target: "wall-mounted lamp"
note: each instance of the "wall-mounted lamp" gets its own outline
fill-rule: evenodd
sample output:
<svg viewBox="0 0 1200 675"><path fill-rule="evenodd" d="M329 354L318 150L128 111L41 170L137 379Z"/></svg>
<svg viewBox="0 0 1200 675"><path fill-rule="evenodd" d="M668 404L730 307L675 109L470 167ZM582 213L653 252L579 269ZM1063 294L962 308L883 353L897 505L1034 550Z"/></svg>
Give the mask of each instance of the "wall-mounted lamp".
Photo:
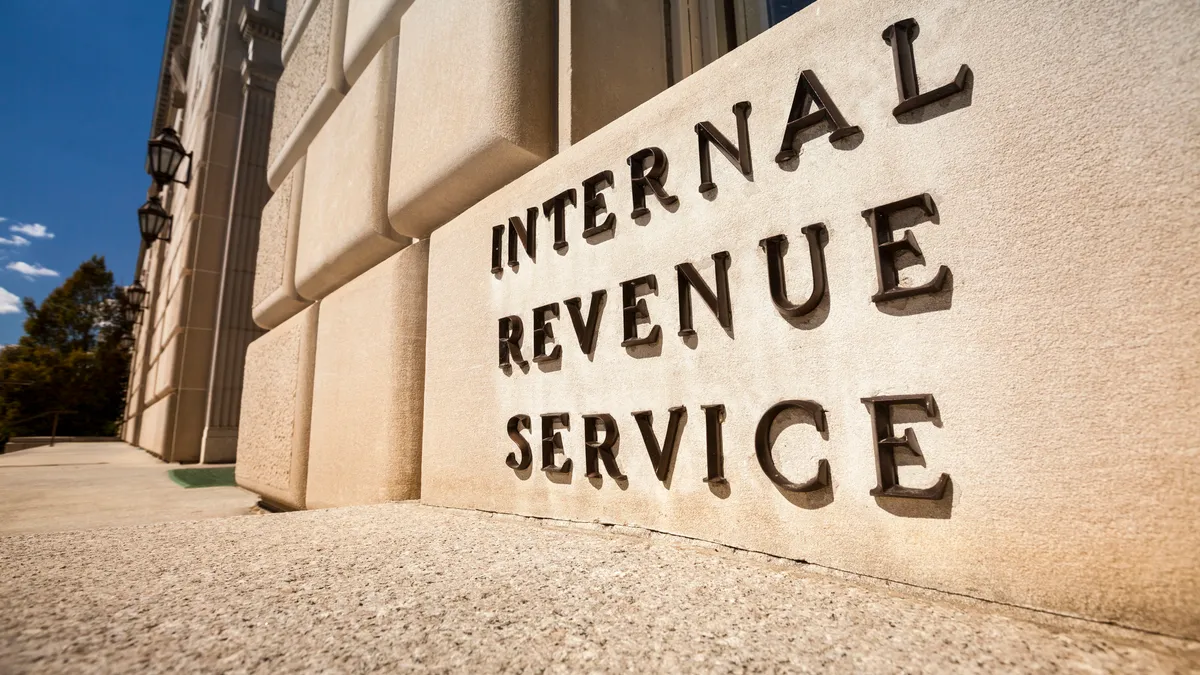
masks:
<svg viewBox="0 0 1200 675"><path fill-rule="evenodd" d="M143 307L143 302L148 294L146 289L140 283L140 281L135 279L133 283L129 286L125 287L125 294L130 304L139 307Z"/></svg>
<svg viewBox="0 0 1200 675"><path fill-rule="evenodd" d="M176 132L171 127L166 127L153 139L148 142L148 150L146 162L146 170L153 178L160 188L171 182L177 182L187 186L190 182L192 167L192 153L186 152ZM187 167L185 179L181 181L175 178L185 158L187 159Z"/></svg>
<svg viewBox="0 0 1200 675"><path fill-rule="evenodd" d="M138 323L142 309L143 303L147 296L147 291L136 278L132 284L124 288L124 293L126 301L122 309L123 317L128 324L132 325ZM130 343L132 343L132 335L129 336ZM125 343L124 337L122 343L123 347Z"/></svg>
<svg viewBox="0 0 1200 675"><path fill-rule="evenodd" d="M121 337L119 341L119 346L125 351L132 350L135 344L134 336L130 333L127 333Z"/></svg>
<svg viewBox="0 0 1200 675"><path fill-rule="evenodd" d="M156 241L170 241L170 226L173 219L165 210L158 196L150 196L147 200L138 210L138 222L143 241L149 246Z"/></svg>
<svg viewBox="0 0 1200 675"><path fill-rule="evenodd" d="M123 317L127 323L131 324L131 325L139 323L142 308L138 305L131 303L127 303L122 309Z"/></svg>

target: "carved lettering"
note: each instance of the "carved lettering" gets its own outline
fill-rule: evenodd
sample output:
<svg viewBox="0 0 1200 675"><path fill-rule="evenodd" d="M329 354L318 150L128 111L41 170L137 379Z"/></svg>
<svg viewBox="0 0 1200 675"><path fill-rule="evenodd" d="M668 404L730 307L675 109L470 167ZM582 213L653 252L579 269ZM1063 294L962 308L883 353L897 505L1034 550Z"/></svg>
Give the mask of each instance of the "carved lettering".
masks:
<svg viewBox="0 0 1200 675"><path fill-rule="evenodd" d="M632 413L639 427L657 478L664 482L669 478L673 459L677 449L683 423L686 418L686 408L682 406L669 408L669 418L665 437L661 447L656 437L653 428L653 415L651 411L641 411Z"/></svg>
<svg viewBox="0 0 1200 675"><path fill-rule="evenodd" d="M785 400L769 408L760 419L756 429L755 438L756 455L761 468L771 481L781 489L793 492L812 492L830 485L829 466L827 459L819 459L815 477L803 483L796 483L783 476L777 468L772 453L771 431L776 418L786 410L795 409L804 411L812 417L814 426L818 432L826 432L826 422L823 408L813 401L801 400Z"/></svg>
<svg viewBox="0 0 1200 675"><path fill-rule="evenodd" d="M514 454L510 452L506 459L506 466L519 471L528 469L532 462L532 453L530 444L521 433L522 429L531 429L530 416L518 414L509 419L507 425L508 436L515 444L520 453L519 458Z"/></svg>
<svg viewBox="0 0 1200 675"><path fill-rule="evenodd" d="M838 109L833 100L821 84L812 70L804 70L798 81L780 149L775 161L781 165L799 155L795 145L796 136L802 131L827 121L833 125L834 129L829 136L830 143L860 133L861 129L848 123ZM819 106L818 110L809 112L814 103Z"/></svg>
<svg viewBox="0 0 1200 675"><path fill-rule="evenodd" d="M912 429L907 427L902 436L895 436L892 413L895 407L904 405L920 407L931 421L939 417L933 396L929 394L869 397L860 399L870 410L874 434L874 447L877 466L878 485L870 491L870 495L900 498L938 500L943 498L950 476L943 472L935 484L928 488L913 488L900 485L895 455L896 448L904 448L917 457L923 457Z"/></svg>
<svg viewBox="0 0 1200 675"><path fill-rule="evenodd" d="M648 214L649 210L646 205L646 194L651 191L663 206L669 206L678 202L678 197L668 194L663 186L668 170L668 158L660 148L652 147L638 151L626 160L630 166L634 209L631 214L631 218L635 219ZM652 159L648 171L645 167L645 159Z"/></svg>
<svg viewBox="0 0 1200 675"><path fill-rule="evenodd" d="M564 303L567 307L581 348L584 354L590 355L594 352L598 330L600 314L606 300L606 290L599 290L592 293L587 322L583 322L581 307L581 298L577 297L565 300Z"/></svg>
<svg viewBox="0 0 1200 675"><path fill-rule="evenodd" d="M599 461L603 461L607 474L617 480L627 479L618 466L614 452L614 447L619 439L619 432L615 419L610 414L597 414L593 415L584 415L586 477L591 478L598 478L602 477L599 471ZM605 428L605 438L600 442L598 430L599 425Z"/></svg>
<svg viewBox="0 0 1200 675"><path fill-rule="evenodd" d="M894 240L893 229L890 219L894 214L917 207L929 220L937 215L935 203L929 194L923 193L863 211L863 215L871 228L874 240L879 290L872 298L872 302L879 303L924 294L936 293L942 290L950 274L949 268L942 264L932 281L913 287L900 287L899 271L896 262L899 255L909 253L924 263L923 254L911 230L907 230L901 240Z"/></svg>
<svg viewBox="0 0 1200 675"><path fill-rule="evenodd" d="M704 482L712 484L723 484L727 483L723 470L723 445L722 426L725 419L725 406L722 404L702 405L701 407L705 414L706 426L706 439L707 473Z"/></svg>
<svg viewBox="0 0 1200 675"><path fill-rule="evenodd" d="M543 203L543 214L552 221L554 238L553 249L558 250L565 249L568 245L566 241L565 208L568 204L573 207L576 205L576 191L573 187L562 192Z"/></svg>
<svg viewBox="0 0 1200 675"><path fill-rule="evenodd" d="M883 41L891 46L896 77L899 103L893 110L893 115L898 118L905 114L963 91L971 74L970 68L966 64L962 65L953 81L922 94L919 85L912 42L919 36L919 26L915 19L908 18L887 27L882 34Z"/></svg>
<svg viewBox="0 0 1200 675"><path fill-rule="evenodd" d="M786 284L786 276L783 259L788 247L787 235L781 234L766 238L759 242L767 255L769 286L773 303L781 314L788 317L802 317L814 311L819 305L826 291L827 273L823 252L822 236L826 228L821 222L803 227L801 231L807 237L812 275L812 290L808 298L800 304L794 304L789 299Z"/></svg>
<svg viewBox="0 0 1200 675"><path fill-rule="evenodd" d="M749 138L747 118L751 111L751 104L746 100L733 105L733 110L737 124L738 142L736 146L713 125L706 121L696 124L694 128L698 138L699 163L701 180L699 187L699 193L708 192L716 187L711 174L710 144L714 144L729 161L738 166L742 174L747 177L752 176L751 148Z"/></svg>
<svg viewBox="0 0 1200 675"><path fill-rule="evenodd" d="M561 346L556 344L550 353L546 352L547 340L554 340L554 332L549 320L558 318L559 314L558 303L553 303L533 309L533 325L534 329L533 342L533 362L545 362L560 359L562 350Z"/></svg>
<svg viewBox="0 0 1200 675"><path fill-rule="evenodd" d="M527 217L524 224L518 216L509 217L508 226L508 265L513 268L518 267L518 240L531 261L536 261L536 225L538 210L535 206L527 209Z"/></svg>
<svg viewBox="0 0 1200 675"><path fill-rule="evenodd" d="M693 288L716 315L721 326L727 329L732 329L732 314L727 271L730 259L729 252L723 251L711 255L715 265L715 282L717 288L715 294L691 263L683 263L676 265L679 296L679 336L688 336L696 334L693 324L691 292Z"/></svg>
<svg viewBox="0 0 1200 675"><path fill-rule="evenodd" d="M501 368L511 368L510 359L520 365L527 363L520 353L520 346L523 335L523 325L520 317L514 315L499 319L499 364Z"/></svg>
<svg viewBox="0 0 1200 675"><path fill-rule="evenodd" d="M630 347L642 345L653 345L659 342L661 331L659 325L654 325L645 337L638 337L638 321L650 319L645 299L637 299L638 291L644 288L651 293L658 293L656 276L652 274L630 280L621 282L622 291L623 319L624 339L622 343L622 347Z"/></svg>
<svg viewBox="0 0 1200 675"><path fill-rule="evenodd" d="M545 414L541 415L542 447L542 470L547 473L570 474L572 467L572 459L564 457L562 465L556 465L556 454L564 451L561 434L555 428L569 429L569 416L566 412Z"/></svg>
<svg viewBox="0 0 1200 675"><path fill-rule="evenodd" d="M613 229L616 218L615 214L608 213L605 197L600 191L609 188L613 185L613 173L609 170L605 170L583 181L584 197L583 211L585 228L582 235L586 238L591 238ZM597 225L597 216L601 213L607 213L602 223Z"/></svg>

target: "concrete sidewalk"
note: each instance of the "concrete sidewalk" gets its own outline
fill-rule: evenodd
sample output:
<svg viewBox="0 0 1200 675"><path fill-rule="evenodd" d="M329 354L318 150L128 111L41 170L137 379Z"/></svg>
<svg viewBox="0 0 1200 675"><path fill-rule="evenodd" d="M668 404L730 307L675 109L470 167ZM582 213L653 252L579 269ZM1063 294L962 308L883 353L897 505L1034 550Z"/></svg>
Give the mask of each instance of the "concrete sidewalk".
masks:
<svg viewBox="0 0 1200 675"><path fill-rule="evenodd" d="M185 489L169 480L167 472L182 466L163 463L141 450L123 443L65 443L50 447L32 448L0 455L0 534L74 530L242 515L250 512L257 499L252 493L233 487Z"/></svg>
<svg viewBox="0 0 1200 675"><path fill-rule="evenodd" d="M0 671L19 673L88 672L349 672L411 670L443 672L813 672L817 673L986 672L1186 673L1200 669L1200 645L1190 642L913 589L662 535L436 508L408 503L64 533L0 537Z"/></svg>

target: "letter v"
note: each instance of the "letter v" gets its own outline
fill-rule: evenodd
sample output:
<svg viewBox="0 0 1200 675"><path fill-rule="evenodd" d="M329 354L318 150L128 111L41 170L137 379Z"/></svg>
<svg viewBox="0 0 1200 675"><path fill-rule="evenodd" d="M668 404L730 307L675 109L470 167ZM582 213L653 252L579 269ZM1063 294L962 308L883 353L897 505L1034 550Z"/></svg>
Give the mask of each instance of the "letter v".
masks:
<svg viewBox="0 0 1200 675"><path fill-rule="evenodd" d="M666 481L670 474L673 459L678 445L682 424L686 417L686 408L682 406L669 408L670 415L664 440L661 449L653 430L652 417L652 411L643 411L631 413L637 422L657 477L661 481Z"/></svg>
<svg viewBox="0 0 1200 675"><path fill-rule="evenodd" d="M606 290L599 290L592 293L588 318L585 325L582 317L581 298L577 297L565 300L564 303L568 308L581 349L584 354L591 355L595 348L600 315L606 300Z"/></svg>

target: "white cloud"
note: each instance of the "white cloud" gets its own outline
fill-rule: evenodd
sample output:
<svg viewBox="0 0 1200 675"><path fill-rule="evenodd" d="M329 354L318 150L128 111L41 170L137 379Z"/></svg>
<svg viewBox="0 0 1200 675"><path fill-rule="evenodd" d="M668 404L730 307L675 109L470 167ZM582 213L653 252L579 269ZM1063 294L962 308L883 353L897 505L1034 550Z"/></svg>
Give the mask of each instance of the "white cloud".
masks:
<svg viewBox="0 0 1200 675"><path fill-rule="evenodd" d="M5 314L17 313L21 311L21 301L17 296L0 286L0 315Z"/></svg>
<svg viewBox="0 0 1200 675"><path fill-rule="evenodd" d="M19 246L28 246L31 242L24 237L15 234L10 238L0 236L0 245Z"/></svg>
<svg viewBox="0 0 1200 675"><path fill-rule="evenodd" d="M32 280L36 277L58 277L60 273L36 263L31 265L22 261L10 263L5 268L20 273L28 279Z"/></svg>
<svg viewBox="0 0 1200 675"><path fill-rule="evenodd" d="M15 225L9 227L9 231L27 235L34 238L41 238L52 239L55 235L49 231L44 225L36 223L29 224L24 223Z"/></svg>

